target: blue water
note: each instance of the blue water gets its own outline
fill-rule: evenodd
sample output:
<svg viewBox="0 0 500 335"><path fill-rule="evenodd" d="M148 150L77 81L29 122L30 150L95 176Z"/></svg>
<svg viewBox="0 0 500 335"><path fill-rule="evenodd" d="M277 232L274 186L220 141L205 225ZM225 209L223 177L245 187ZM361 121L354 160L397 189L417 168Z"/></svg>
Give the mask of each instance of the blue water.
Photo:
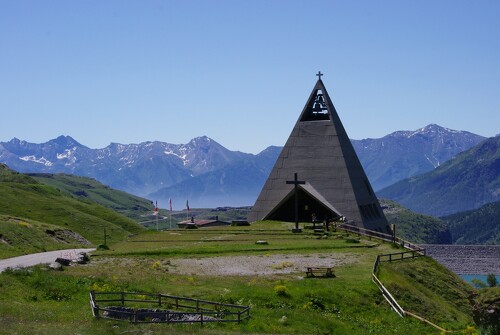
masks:
<svg viewBox="0 0 500 335"><path fill-rule="evenodd" d="M486 284L487 282L487 275L483 275L465 274L461 274L460 277L466 281L466 282L471 283L473 279L478 279L482 281ZM496 275L497 282L500 283L500 275Z"/></svg>

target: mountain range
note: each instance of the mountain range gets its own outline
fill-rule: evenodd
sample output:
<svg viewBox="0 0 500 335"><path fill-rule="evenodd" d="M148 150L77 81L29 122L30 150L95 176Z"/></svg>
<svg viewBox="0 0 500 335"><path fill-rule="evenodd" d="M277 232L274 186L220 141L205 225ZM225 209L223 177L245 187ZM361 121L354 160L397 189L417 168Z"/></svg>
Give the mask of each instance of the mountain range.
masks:
<svg viewBox="0 0 500 335"><path fill-rule="evenodd" d="M500 134L482 142L476 146L458 155L453 159L446 162L432 171L400 181L376 193L381 197L392 199L413 211L436 216L443 216L478 208L492 202L500 201Z"/></svg>
<svg viewBox="0 0 500 335"><path fill-rule="evenodd" d="M69 136L61 136L40 145L15 138L7 142L0 142L0 162L19 172L28 173L65 173L94 178L113 188L158 201L160 206L167 207L167 201L171 198L175 209L184 208L185 201L189 199L191 207L210 207L252 205L281 151L281 147L271 146L256 155L227 149L215 141L205 136L195 138L186 144L172 144L156 141L137 144L126 144L112 143L103 149L91 149L81 144ZM459 153L472 147L484 139L482 136L463 131L452 130L432 124L415 131L398 131L378 139L352 140L353 145L375 190L382 188L400 180L432 170Z"/></svg>
<svg viewBox="0 0 500 335"><path fill-rule="evenodd" d="M378 139L352 140L352 143L373 187L376 191L393 184L401 180L433 170L460 153L476 145L485 139L484 137L464 131L458 131L431 124L415 131L398 131Z"/></svg>

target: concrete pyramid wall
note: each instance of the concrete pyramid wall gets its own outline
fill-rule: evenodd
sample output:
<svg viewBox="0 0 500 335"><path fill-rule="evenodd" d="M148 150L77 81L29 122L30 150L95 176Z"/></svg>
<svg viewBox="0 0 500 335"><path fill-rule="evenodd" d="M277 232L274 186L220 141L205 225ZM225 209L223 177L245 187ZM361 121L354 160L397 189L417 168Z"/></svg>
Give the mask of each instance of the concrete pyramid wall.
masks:
<svg viewBox="0 0 500 335"><path fill-rule="evenodd" d="M294 186L286 182L294 179L294 173L298 173L298 179L306 183L299 186L299 219L303 222L310 222L314 214L320 222L325 218L334 219L343 216L347 222L362 227L388 233L390 229L373 190L321 79L319 79L270 174L248 218L250 222L261 220L270 220L293 221L294 203Z"/></svg>

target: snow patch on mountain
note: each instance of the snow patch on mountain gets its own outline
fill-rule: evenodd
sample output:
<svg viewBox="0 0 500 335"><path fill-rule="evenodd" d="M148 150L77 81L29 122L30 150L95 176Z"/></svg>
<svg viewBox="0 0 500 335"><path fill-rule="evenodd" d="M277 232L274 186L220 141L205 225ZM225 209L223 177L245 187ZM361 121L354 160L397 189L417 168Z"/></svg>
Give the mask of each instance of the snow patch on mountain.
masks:
<svg viewBox="0 0 500 335"><path fill-rule="evenodd" d="M32 162L44 165L45 166L52 166L53 164L53 163L43 157L42 157L38 159L35 156L31 155L29 156L19 157L19 159L28 162Z"/></svg>
<svg viewBox="0 0 500 335"><path fill-rule="evenodd" d="M69 161L64 165L71 165L71 164L76 162L77 158L74 155L75 152L77 148L76 147L72 147L74 148L64 150L63 153L56 153L56 158L59 160L66 159Z"/></svg>
<svg viewBox="0 0 500 335"><path fill-rule="evenodd" d="M174 156L182 160L184 166L186 166L188 164L189 160L187 160L187 154L184 152L183 154L179 154L170 149L168 150L164 150L164 154Z"/></svg>

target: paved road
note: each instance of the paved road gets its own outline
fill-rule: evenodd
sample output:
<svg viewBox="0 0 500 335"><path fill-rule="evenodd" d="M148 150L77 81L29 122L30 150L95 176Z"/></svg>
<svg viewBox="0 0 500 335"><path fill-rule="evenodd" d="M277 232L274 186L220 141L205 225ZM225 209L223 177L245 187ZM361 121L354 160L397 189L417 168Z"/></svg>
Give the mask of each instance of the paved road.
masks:
<svg viewBox="0 0 500 335"><path fill-rule="evenodd" d="M76 259L80 252L90 252L95 250L95 248L90 249L72 249L52 251L32 254L0 260L0 272L3 272L7 268L27 267L39 264L47 263L51 263L55 261L55 259L59 257L69 259Z"/></svg>

